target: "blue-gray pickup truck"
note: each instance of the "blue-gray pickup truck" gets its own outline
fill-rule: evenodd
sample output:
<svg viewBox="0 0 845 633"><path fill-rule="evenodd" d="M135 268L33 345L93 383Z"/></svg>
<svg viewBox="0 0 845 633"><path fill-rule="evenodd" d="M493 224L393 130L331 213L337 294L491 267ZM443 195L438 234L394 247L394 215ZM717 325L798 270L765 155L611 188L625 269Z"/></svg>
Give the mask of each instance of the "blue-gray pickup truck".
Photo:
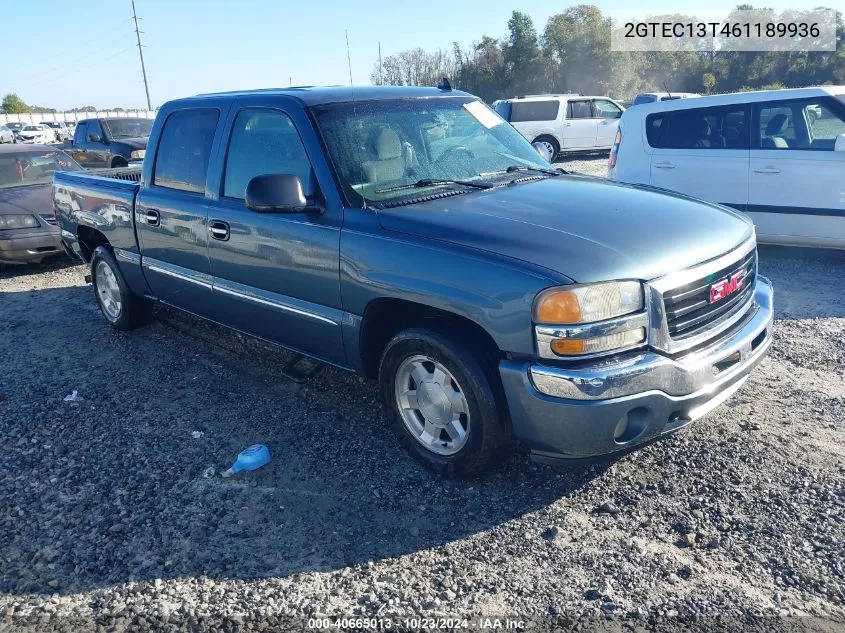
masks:
<svg viewBox="0 0 845 633"><path fill-rule="evenodd" d="M632 448L677 430L707 413L737 390L768 351L772 332L772 287L758 272L753 223L735 211L689 198L562 172L543 160L527 141L476 97L444 88L299 88L204 95L168 102L157 115L142 168L54 174L54 202L66 248L90 265L95 297L105 318L119 330L143 325L158 301L333 365L377 379L390 424L402 445L427 466L450 475L473 475L492 463L503 447L521 445L542 460L594 457Z"/></svg>

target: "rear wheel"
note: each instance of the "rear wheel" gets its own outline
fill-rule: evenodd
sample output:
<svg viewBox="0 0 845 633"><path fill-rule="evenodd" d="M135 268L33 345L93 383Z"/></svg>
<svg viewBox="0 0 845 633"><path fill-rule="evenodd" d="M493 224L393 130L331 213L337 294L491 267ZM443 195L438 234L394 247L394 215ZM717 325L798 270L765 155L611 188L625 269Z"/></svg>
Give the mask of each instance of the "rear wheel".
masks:
<svg viewBox="0 0 845 633"><path fill-rule="evenodd" d="M542 135L534 139L533 143L539 143L543 145L551 156L550 162L554 161L560 151L560 146L555 138L547 135Z"/></svg>
<svg viewBox="0 0 845 633"><path fill-rule="evenodd" d="M97 302L103 315L112 326L119 330L131 330L147 323L151 315L152 309L150 302L133 294L129 289L122 276L116 261L110 250L104 246L100 246L95 249L91 259L91 276Z"/></svg>
<svg viewBox="0 0 845 633"><path fill-rule="evenodd" d="M505 439L504 426L487 376L474 356L454 340L433 331L422 329L407 329L389 340L381 359L379 374L380 389L390 426L400 442L417 460L434 471L451 476L471 477L478 474L494 462Z"/></svg>

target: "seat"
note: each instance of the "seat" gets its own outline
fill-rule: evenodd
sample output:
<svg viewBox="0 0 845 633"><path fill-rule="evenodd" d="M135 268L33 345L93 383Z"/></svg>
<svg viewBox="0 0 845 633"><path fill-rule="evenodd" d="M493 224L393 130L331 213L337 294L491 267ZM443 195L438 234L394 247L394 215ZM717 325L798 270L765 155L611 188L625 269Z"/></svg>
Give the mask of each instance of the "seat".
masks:
<svg viewBox="0 0 845 633"><path fill-rule="evenodd" d="M762 149L789 149L789 144L782 135L786 130L788 122L788 116L785 114L776 114L769 122L765 131L766 136L761 139L761 145Z"/></svg>
<svg viewBox="0 0 845 633"><path fill-rule="evenodd" d="M363 162L362 167L367 183L380 183L396 181L405 175L407 165L401 141L397 133L389 128L382 128L378 133L375 140L375 155L378 159Z"/></svg>

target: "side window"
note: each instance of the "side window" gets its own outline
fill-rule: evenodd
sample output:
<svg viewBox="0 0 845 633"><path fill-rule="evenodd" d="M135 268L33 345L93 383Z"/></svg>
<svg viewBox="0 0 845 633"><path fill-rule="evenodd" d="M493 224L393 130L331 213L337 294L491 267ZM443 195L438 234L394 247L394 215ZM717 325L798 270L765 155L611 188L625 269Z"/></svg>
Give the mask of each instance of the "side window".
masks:
<svg viewBox="0 0 845 633"><path fill-rule="evenodd" d="M620 118L623 110L613 103L607 100L596 100L593 102L594 106L594 118L611 119Z"/></svg>
<svg viewBox="0 0 845 633"><path fill-rule="evenodd" d="M592 110L590 101L569 101L568 106L567 119L587 119L592 118Z"/></svg>
<svg viewBox="0 0 845 633"><path fill-rule="evenodd" d="M301 180L305 196L312 196L314 188L312 169L301 139L291 119L283 112L261 109L244 109L238 113L233 126L227 154L222 196L243 200L248 182L255 176L266 174L294 174Z"/></svg>
<svg viewBox="0 0 845 633"><path fill-rule="evenodd" d="M511 102L510 122L549 121L556 120L558 115L560 102L556 100L549 101L517 101Z"/></svg>
<svg viewBox="0 0 845 633"><path fill-rule="evenodd" d="M655 114L647 117L647 135L650 145L657 148L706 150L715 149L748 149L748 131L746 110L744 106L717 108L698 108L674 111L661 114L659 120Z"/></svg>
<svg viewBox="0 0 845 633"><path fill-rule="evenodd" d="M646 122L646 133L648 145L654 148L664 147L661 144L661 133L665 115L661 113L648 115Z"/></svg>
<svg viewBox="0 0 845 633"><path fill-rule="evenodd" d="M830 104L823 101L807 104L804 108L804 115L809 128L810 149L832 151L834 150L836 137L841 134L845 134L845 119L843 115L834 111Z"/></svg>
<svg viewBox="0 0 845 633"><path fill-rule="evenodd" d="M197 193L204 193L210 153L220 111L214 109L176 110L166 120L159 140L153 178L153 183L159 186Z"/></svg>
<svg viewBox="0 0 845 633"><path fill-rule="evenodd" d="M85 139L87 140L88 136L94 134L98 135L102 141L103 137L103 133L102 128L99 122L100 121L92 120L87 123L87 130Z"/></svg>

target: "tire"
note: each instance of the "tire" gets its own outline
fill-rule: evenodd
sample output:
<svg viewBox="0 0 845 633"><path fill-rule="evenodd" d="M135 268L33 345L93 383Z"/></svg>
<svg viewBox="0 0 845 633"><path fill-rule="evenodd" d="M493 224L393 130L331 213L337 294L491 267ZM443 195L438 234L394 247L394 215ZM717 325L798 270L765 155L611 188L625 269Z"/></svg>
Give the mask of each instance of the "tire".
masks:
<svg viewBox="0 0 845 633"><path fill-rule="evenodd" d="M506 439L505 425L496 403L493 390L487 376L476 358L465 348L450 338L434 331L414 328L397 333L386 345L379 364L379 386L389 424L401 445L420 463L439 474L459 478L477 476L495 462Z"/></svg>
<svg viewBox="0 0 845 633"><path fill-rule="evenodd" d="M117 263L110 249L104 246L100 246L95 249L91 259L91 276L96 300L101 312L108 322L115 328L122 331L132 330L149 322L152 312L152 307L149 301L133 294L129 289L121 274Z"/></svg>
<svg viewBox="0 0 845 633"><path fill-rule="evenodd" d="M551 158L550 162L554 162L560 152L560 147L558 141L553 137L546 135L541 135L533 140L532 143L542 143L547 145L551 154Z"/></svg>

